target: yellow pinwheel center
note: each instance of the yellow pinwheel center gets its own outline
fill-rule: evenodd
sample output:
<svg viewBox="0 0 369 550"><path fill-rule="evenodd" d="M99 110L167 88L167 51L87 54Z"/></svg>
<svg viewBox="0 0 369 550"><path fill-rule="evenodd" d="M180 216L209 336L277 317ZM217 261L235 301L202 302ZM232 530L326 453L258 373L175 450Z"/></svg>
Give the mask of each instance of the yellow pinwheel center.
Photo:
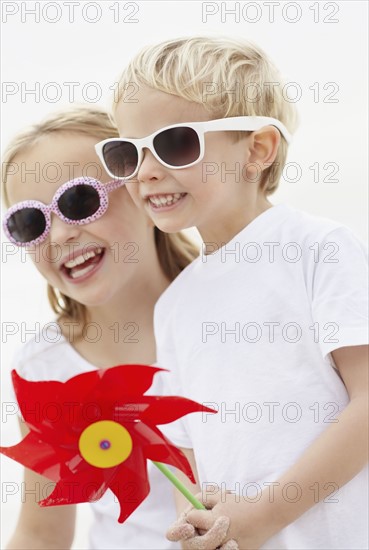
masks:
<svg viewBox="0 0 369 550"><path fill-rule="evenodd" d="M79 440L79 450L82 456L90 465L101 468L107 468L116 466L125 461L129 456L132 450L132 440L128 430L118 423L110 420L102 420L94 423L88 426L82 433Z"/></svg>

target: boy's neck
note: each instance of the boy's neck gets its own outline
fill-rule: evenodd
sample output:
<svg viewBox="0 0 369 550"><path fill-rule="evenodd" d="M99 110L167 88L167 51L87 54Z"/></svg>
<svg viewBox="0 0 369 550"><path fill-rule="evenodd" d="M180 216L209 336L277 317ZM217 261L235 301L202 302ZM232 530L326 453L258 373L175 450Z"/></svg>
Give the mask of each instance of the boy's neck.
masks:
<svg viewBox="0 0 369 550"><path fill-rule="evenodd" d="M264 196L252 204L248 204L247 208L242 211L238 211L234 216L230 216L228 211L224 217L218 218L217 223L212 223L211 227L202 228L198 228L200 234L203 240L204 245L204 254L207 255L212 253L225 245L229 242L248 225L261 214L273 206Z"/></svg>

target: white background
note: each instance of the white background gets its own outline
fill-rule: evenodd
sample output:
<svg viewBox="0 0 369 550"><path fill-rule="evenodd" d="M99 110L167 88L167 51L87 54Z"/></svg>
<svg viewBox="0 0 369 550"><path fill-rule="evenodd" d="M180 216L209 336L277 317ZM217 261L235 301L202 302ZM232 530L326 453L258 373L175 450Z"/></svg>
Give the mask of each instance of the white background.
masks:
<svg viewBox="0 0 369 550"><path fill-rule="evenodd" d="M81 2L44 2L2 2L2 93L2 149L13 135L27 125L35 122L53 110L69 106L72 101L96 103L109 108L114 83L128 60L141 46L173 37L201 34L240 36L256 42L269 54L291 86L289 93L291 99L300 95L296 104L300 117L300 125L290 149L288 162L293 163L272 202L285 202L314 214L338 220L349 226L365 241L367 232L367 103L367 2L312 2L274 2L274 15L270 2ZM2 445L12 444L19 441L15 415L4 415L7 402L11 401L9 373L14 352L29 336L25 330L50 321L52 316L46 300L45 285L30 262L25 260L25 253L11 251L3 239L2 248L2 433ZM21 498L20 493L8 494L12 484L21 482L21 468L4 457L2 461L2 548L14 528ZM79 521L74 548L85 548L87 508L85 504ZM316 162L319 167L319 181L315 181L311 167ZM330 174L333 166L334 162L339 171L334 175ZM17 332L13 335L8 334L11 326ZM300 168L300 180L295 168L298 164Z"/></svg>

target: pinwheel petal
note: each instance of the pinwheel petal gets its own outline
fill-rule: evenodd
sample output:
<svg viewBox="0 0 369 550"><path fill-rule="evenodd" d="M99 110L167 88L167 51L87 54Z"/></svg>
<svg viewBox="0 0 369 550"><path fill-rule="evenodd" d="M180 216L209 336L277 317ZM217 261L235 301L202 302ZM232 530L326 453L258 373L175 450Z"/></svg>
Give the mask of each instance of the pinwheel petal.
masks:
<svg viewBox="0 0 369 550"><path fill-rule="evenodd" d="M89 422L95 421L111 416L112 410L117 402L128 402L135 398L141 397L151 386L155 373L164 370L154 366L129 364L131 365L119 365L112 368L102 369L86 373L82 373L68 380L65 384L65 394L73 404L79 403L83 404L85 409L88 408L87 414L83 414L82 425L87 415ZM74 414L73 423L76 424L78 418ZM109 398L105 398L108 394Z"/></svg>
<svg viewBox="0 0 369 550"><path fill-rule="evenodd" d="M60 398L63 393L63 383L56 381L48 381L34 382L26 380L19 376L17 372L14 370L11 372L13 385L19 406L23 417L27 424L36 431L41 431L41 425L44 420L45 413L50 403L59 402Z"/></svg>
<svg viewBox="0 0 369 550"><path fill-rule="evenodd" d="M38 503L43 507L70 504L76 504L86 502L93 502L100 499L109 487L112 479L116 473L117 468L103 469L90 467L85 465L85 469L75 474L64 475L57 483L52 493L46 498Z"/></svg>
<svg viewBox="0 0 369 550"><path fill-rule="evenodd" d="M155 424L166 424L175 421L183 416L193 412L200 412L215 413L216 411L200 404L187 398L170 396L166 397L162 397L154 396L156 397L151 397L149 406L140 414L140 418L143 422L147 421Z"/></svg>
<svg viewBox="0 0 369 550"><path fill-rule="evenodd" d="M131 515L149 494L150 488L147 472L146 460L142 453L137 451L124 463L124 467L119 471L109 486L117 498L120 504L120 515L118 520L121 524Z"/></svg>
<svg viewBox="0 0 369 550"><path fill-rule="evenodd" d="M138 439L140 438L145 441L144 449L145 457L151 460L162 462L173 466L180 470L194 483L196 482L190 465L185 455L166 438L159 429L154 426L141 423L134 424L134 428Z"/></svg>
<svg viewBox="0 0 369 550"><path fill-rule="evenodd" d="M78 392L74 392L68 386L68 382L48 381L29 381L19 376L14 369L12 373L13 384L22 415L30 429L40 434L40 438L52 444L74 445L76 434L94 418L99 415L93 409L97 407L99 412L98 403L93 404L85 402L83 394L89 386L96 386L98 379L93 372L84 373L85 377Z"/></svg>
<svg viewBox="0 0 369 550"><path fill-rule="evenodd" d="M195 485L196 481L190 465L187 459L180 449L171 444L168 442L160 445L149 445L146 450L146 456L151 460L158 462L162 462L169 465L173 466L182 471Z"/></svg>
<svg viewBox="0 0 369 550"><path fill-rule="evenodd" d="M10 447L0 447L0 452L5 455L26 467L54 481L58 481L64 471L68 470L66 464L75 457L75 451L70 451L66 449L58 448L56 451L55 447L45 442L31 431L20 443Z"/></svg>
<svg viewBox="0 0 369 550"><path fill-rule="evenodd" d="M129 364L127 365L119 365L113 368L105 369L101 372L101 380L99 388L98 388L100 395L106 395L105 391L109 390L109 399L112 401L116 400L121 401L123 396L129 397L143 395L149 389L152 384L155 373L165 370L154 366Z"/></svg>

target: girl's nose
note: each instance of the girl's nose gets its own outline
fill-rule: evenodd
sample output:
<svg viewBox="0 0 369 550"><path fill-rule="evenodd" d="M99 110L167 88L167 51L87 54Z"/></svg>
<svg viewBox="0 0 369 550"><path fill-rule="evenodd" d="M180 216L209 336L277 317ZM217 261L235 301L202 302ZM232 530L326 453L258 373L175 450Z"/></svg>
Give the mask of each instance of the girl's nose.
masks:
<svg viewBox="0 0 369 550"><path fill-rule="evenodd" d="M82 226L78 225L69 224L59 218L56 214L52 213L51 216L51 224L49 236L49 244L63 245L64 243L72 240L75 241L80 235Z"/></svg>

